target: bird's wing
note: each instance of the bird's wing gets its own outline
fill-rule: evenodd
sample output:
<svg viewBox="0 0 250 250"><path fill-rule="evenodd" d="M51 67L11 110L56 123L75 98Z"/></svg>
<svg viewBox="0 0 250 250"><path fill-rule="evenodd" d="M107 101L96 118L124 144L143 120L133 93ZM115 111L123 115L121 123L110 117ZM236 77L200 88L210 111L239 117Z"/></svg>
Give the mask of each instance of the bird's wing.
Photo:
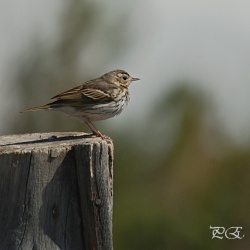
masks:
<svg viewBox="0 0 250 250"><path fill-rule="evenodd" d="M90 98L94 100L100 100L108 98L110 98L110 94L99 89L94 89L88 88L81 91L81 93L85 96Z"/></svg>
<svg viewBox="0 0 250 250"><path fill-rule="evenodd" d="M110 91L107 90L113 87L112 86L108 86L107 82L104 81L100 79L96 79L91 81L87 82L82 85L73 88L59 94L51 98L52 99L65 100L79 100L88 102L102 100L102 101L111 99Z"/></svg>
<svg viewBox="0 0 250 250"><path fill-rule="evenodd" d="M82 95L81 93L82 87L83 86L78 86L73 88L58 94L58 95L52 97L51 99L80 99Z"/></svg>

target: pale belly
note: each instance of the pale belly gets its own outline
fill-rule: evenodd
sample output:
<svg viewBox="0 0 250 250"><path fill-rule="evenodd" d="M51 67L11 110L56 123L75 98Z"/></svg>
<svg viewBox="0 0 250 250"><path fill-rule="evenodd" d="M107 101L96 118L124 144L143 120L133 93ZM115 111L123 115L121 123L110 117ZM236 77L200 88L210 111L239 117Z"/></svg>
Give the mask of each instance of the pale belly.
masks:
<svg viewBox="0 0 250 250"><path fill-rule="evenodd" d="M128 102L128 98L129 97L121 99L118 103L114 101L107 104L90 105L86 105L82 107L76 107L78 108L68 106L59 108L60 111L70 116L78 119L82 121L82 122L91 121L95 121L108 119L120 114L125 107L127 106Z"/></svg>

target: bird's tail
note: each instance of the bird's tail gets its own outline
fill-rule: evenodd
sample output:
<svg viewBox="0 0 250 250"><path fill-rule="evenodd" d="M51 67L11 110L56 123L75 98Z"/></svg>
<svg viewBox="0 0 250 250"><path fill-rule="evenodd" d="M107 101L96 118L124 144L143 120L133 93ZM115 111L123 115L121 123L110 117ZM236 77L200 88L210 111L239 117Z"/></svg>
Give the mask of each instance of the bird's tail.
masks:
<svg viewBox="0 0 250 250"><path fill-rule="evenodd" d="M51 105L42 105L44 106L40 106L28 109L21 111L21 113L33 111L38 111L51 109L52 108Z"/></svg>

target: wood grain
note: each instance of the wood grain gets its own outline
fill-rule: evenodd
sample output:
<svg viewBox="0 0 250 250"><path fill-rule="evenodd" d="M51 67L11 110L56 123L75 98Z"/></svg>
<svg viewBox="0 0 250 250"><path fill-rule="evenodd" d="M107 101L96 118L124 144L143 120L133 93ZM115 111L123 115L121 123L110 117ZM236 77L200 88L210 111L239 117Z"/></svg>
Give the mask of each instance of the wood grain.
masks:
<svg viewBox="0 0 250 250"><path fill-rule="evenodd" d="M70 133L50 133L1 136L0 143L0 249L79 249L112 249L112 220L113 198L113 142L91 137L87 134L72 132Z"/></svg>

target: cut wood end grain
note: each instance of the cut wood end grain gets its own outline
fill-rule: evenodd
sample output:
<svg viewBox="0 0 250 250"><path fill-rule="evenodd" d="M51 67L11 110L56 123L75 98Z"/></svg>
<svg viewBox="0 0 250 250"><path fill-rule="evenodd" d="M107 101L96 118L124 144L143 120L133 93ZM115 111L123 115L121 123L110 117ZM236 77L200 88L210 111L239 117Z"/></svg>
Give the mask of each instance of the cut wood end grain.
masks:
<svg viewBox="0 0 250 250"><path fill-rule="evenodd" d="M41 151L41 148L54 148L58 145L68 147L78 144L87 144L85 143L93 144L102 142L106 142L109 146L113 148L113 144L111 139L109 140L103 140L102 138L93 136L92 134L88 134L80 132L51 132L49 133L40 133L24 134L8 135L0 136L0 152L3 153L13 152L13 149L18 152L24 150L28 152L37 148Z"/></svg>

